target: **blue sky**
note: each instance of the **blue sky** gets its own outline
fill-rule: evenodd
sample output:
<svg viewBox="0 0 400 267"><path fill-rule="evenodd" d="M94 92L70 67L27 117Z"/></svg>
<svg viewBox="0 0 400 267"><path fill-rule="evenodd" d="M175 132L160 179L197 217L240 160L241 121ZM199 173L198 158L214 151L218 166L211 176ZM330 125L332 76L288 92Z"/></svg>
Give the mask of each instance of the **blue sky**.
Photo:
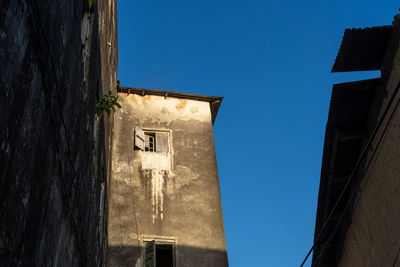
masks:
<svg viewBox="0 0 400 267"><path fill-rule="evenodd" d="M400 6L398 1L348 1L240 0L175 1L147 0L118 0L119 76L122 86L167 90L224 97L214 128L216 144L229 262L231 267L248 266L298 266L312 245L324 135L332 84L380 76L378 72L330 73L345 28L358 28L391 24Z"/></svg>

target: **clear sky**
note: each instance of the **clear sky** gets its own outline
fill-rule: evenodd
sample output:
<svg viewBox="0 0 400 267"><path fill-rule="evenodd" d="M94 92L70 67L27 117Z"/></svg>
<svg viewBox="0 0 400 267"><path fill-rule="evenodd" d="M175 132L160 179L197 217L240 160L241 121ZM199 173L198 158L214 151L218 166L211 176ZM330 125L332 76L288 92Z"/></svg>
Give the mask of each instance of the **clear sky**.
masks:
<svg viewBox="0 0 400 267"><path fill-rule="evenodd" d="M312 245L315 220L324 134L328 111L332 84L349 81L378 77L378 72L358 72L335 74L330 73L345 28L358 28L391 24L400 4L396 0L372 1L337 0L329 1L261 0L169 0L118 0L119 76L122 86L167 90L224 97L214 128L229 262L231 267L264 266L298 266Z"/></svg>

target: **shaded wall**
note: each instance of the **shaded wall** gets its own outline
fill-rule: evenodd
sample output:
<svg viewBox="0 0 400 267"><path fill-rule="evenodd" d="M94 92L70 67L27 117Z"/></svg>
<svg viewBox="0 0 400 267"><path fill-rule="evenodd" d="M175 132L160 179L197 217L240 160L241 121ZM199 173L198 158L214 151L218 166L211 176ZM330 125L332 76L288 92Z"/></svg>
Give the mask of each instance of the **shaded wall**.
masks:
<svg viewBox="0 0 400 267"><path fill-rule="evenodd" d="M107 193L107 166L110 162L109 149L111 140L110 131L112 120L95 117L95 103L102 93L116 88L117 50L116 0L98 0L90 11L87 1L43 1L33 0L21 1L5 0L0 3L0 184L0 266L101 266L103 261L105 232L104 206Z"/></svg>
<svg viewBox="0 0 400 267"><path fill-rule="evenodd" d="M140 256L143 252L143 239L172 239L175 243L176 266L228 266L217 167L209 102L171 98L167 97L119 93L122 109L115 113L114 120L111 192L109 200L109 266L140 266ZM134 136L135 126L147 130L161 130L169 133L170 141L170 148L167 154L134 150Z"/></svg>
<svg viewBox="0 0 400 267"><path fill-rule="evenodd" d="M393 105L385 119L382 127L374 141L365 162L371 161L371 164L364 164L364 168L358 174L362 177L360 186L356 190L356 197L350 214L351 222L347 230L338 261L338 266L400 266L399 254L400 250L400 175L400 108L395 109ZM395 18L393 30L382 70L383 86L377 90L370 114L370 132L373 129L388 103L400 79L400 53L398 49L399 33L399 19ZM394 101L395 105L399 101L400 95L397 95ZM390 124L385 134L383 129L386 124ZM384 137L381 143L377 143L382 133ZM390 119L392 112L394 116ZM376 155L372 153L376 150Z"/></svg>

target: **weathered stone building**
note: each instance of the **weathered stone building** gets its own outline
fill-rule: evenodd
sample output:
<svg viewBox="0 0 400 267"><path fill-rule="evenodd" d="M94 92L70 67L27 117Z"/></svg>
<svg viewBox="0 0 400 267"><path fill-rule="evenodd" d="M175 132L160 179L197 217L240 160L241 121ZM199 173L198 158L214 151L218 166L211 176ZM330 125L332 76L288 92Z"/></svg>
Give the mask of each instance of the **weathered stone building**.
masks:
<svg viewBox="0 0 400 267"><path fill-rule="evenodd" d="M119 88L119 99L123 108L115 112L113 135L111 189L109 196L109 243L108 258L109 266L166 266L170 267L199 266L228 266L214 141L213 126L222 98L154 90L130 88Z"/></svg>
<svg viewBox="0 0 400 267"><path fill-rule="evenodd" d="M349 29L345 31L342 43L333 68L332 72L375 70L381 70L381 78L337 84L333 88L325 139L314 241L315 245L312 266L400 266L400 151L400 111L398 107L400 100L399 86L400 78L400 18L397 14L392 25L360 29Z"/></svg>

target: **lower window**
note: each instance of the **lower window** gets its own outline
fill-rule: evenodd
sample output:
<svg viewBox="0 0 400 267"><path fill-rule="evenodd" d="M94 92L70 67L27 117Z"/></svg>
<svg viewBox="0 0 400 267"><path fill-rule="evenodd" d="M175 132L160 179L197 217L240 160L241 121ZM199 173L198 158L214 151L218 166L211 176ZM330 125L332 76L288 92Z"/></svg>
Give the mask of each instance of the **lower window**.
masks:
<svg viewBox="0 0 400 267"><path fill-rule="evenodd" d="M145 244L144 267L174 267L174 247L173 243L167 242L160 240L153 240L151 241L147 241L143 244Z"/></svg>

